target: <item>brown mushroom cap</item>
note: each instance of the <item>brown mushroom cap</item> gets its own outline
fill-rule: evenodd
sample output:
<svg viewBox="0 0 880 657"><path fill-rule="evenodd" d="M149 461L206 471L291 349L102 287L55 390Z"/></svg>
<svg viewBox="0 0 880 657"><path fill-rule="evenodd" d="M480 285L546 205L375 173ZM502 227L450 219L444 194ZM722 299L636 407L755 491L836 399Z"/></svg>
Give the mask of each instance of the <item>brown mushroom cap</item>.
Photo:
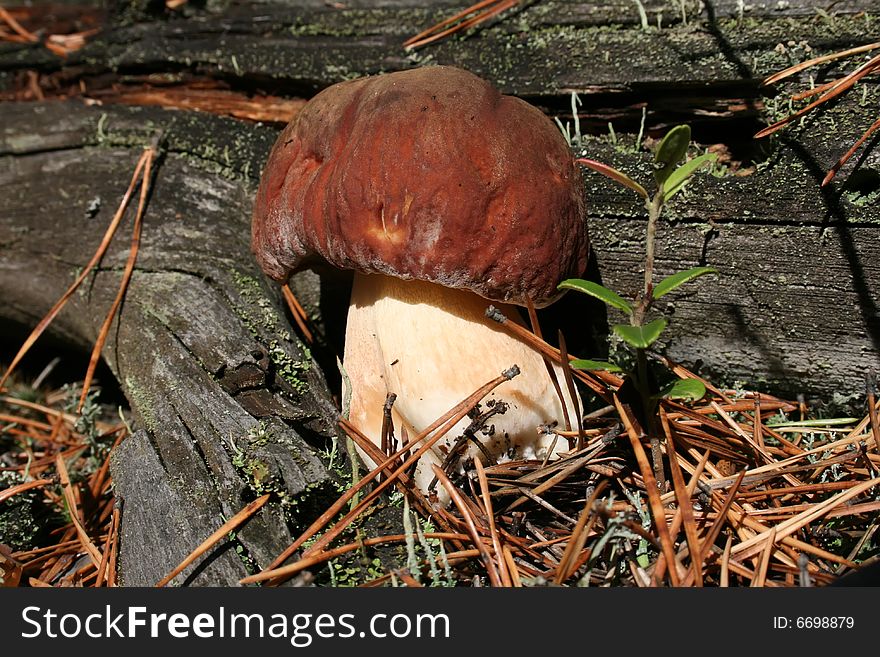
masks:
<svg viewBox="0 0 880 657"><path fill-rule="evenodd" d="M580 176L569 149L557 128L542 112L517 98L503 95L479 77L457 68L436 66L387 74L337 84L316 95L278 137L265 168L256 200L252 228L252 248L263 270L274 279L284 282L292 272L319 257L340 268L434 282L447 287L464 288L493 300L525 303L526 294L539 306L557 297L557 284L565 278L581 276L587 263L588 242Z"/></svg>

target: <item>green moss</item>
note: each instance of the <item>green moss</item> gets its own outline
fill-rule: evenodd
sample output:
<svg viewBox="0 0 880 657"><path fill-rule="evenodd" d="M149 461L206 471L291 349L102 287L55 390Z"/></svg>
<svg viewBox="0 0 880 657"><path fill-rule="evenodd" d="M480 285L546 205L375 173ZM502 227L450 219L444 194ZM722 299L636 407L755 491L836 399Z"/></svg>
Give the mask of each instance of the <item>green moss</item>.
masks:
<svg viewBox="0 0 880 657"><path fill-rule="evenodd" d="M245 323L252 335L256 338L265 333L274 334L285 340L290 340L290 334L282 325L275 307L266 297L259 280L254 277L235 270L229 270L236 290L245 304L235 304L235 311Z"/></svg>
<svg viewBox="0 0 880 657"><path fill-rule="evenodd" d="M309 388L306 375L310 368L312 359L310 351L305 345L299 345L300 358L295 357L289 353L289 346L293 339L290 333L283 325L275 307L266 297L259 281L254 277L232 270L231 274L233 281L243 303L233 303L233 307L253 337L258 341L265 342L267 336L275 336L268 340L267 353L275 368L275 372L299 394L305 394Z"/></svg>
<svg viewBox="0 0 880 657"><path fill-rule="evenodd" d="M235 119L196 112L177 112L149 107L113 107L102 113L94 120L94 132L87 142L103 148L147 148L160 133L162 137L161 145L166 151L192 162L199 168L227 179L240 180L255 180L258 176L266 154L277 136L277 131L271 127L249 125Z"/></svg>
<svg viewBox="0 0 880 657"><path fill-rule="evenodd" d="M309 13L307 17L297 17L288 30L291 35L297 37L362 37L366 35L391 33L409 36L414 27L431 25L444 16L444 9L406 9L392 7L390 8L351 8L338 11Z"/></svg>
<svg viewBox="0 0 880 657"><path fill-rule="evenodd" d="M302 359L296 360L285 351L277 341L272 341L269 346L269 356L276 369L276 373L294 389L298 394L305 394L309 388L305 377L311 365L311 355L308 351L307 347L303 346L304 353Z"/></svg>

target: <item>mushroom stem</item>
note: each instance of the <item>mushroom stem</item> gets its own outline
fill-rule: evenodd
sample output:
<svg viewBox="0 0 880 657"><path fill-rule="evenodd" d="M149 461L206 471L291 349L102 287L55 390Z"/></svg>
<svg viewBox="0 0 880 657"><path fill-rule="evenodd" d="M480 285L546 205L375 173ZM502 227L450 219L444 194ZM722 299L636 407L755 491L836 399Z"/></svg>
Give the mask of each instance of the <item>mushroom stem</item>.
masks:
<svg viewBox="0 0 880 657"><path fill-rule="evenodd" d="M343 364L351 391L349 420L376 444L381 445L385 399L390 392L398 395L391 412L398 443L404 430L412 437L475 389L515 364L522 374L500 386L483 400L478 412L489 416L482 426L465 417L420 460L414 477L418 486L427 493L434 477L431 466L443 464L467 428L482 445L468 444L459 458L452 457L456 466L467 458L489 458L499 461L514 459L544 459L550 449L554 454L569 449L566 442L540 428L563 420L563 408L540 354L511 335L485 316L486 305L493 303L512 321L521 322L516 306L494 303L472 292L421 281L405 281L381 274L355 274L349 311ZM564 400L571 414L575 406L567 393ZM440 500L446 502L445 491L437 490ZM362 453L369 466L374 462Z"/></svg>

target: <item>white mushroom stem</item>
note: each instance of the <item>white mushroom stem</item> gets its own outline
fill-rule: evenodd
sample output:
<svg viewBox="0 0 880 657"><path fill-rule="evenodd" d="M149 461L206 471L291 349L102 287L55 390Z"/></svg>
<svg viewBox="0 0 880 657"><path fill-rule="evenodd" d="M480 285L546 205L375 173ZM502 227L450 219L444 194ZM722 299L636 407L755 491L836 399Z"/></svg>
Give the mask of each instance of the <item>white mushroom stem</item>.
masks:
<svg viewBox="0 0 880 657"><path fill-rule="evenodd" d="M564 411L541 356L484 315L491 302L512 321L521 322L516 307L492 302L469 291L451 289L422 281L405 281L382 275L355 274L348 319L343 367L348 380L344 396L350 392L349 420L365 435L381 446L384 403L389 392L398 395L391 411L398 443L404 430L411 439L478 388L515 364L522 374L499 386L481 402L481 412L500 402L507 404L507 411L493 415L486 423L495 427L490 436L483 432L476 434L488 455L500 462L512 459L543 459L552 448L554 454L569 449L566 441L540 430L544 425L563 424ZM426 493L433 478L431 464L441 464L471 421L466 417L434 445L420 460L416 472L416 484ZM569 418L574 422L575 407L567 393L565 399ZM469 443L466 455L476 457L481 453L478 447ZM364 453L360 454L369 468L376 465ZM563 382L562 370L557 367L558 381ZM441 501L446 501L442 490L437 491Z"/></svg>

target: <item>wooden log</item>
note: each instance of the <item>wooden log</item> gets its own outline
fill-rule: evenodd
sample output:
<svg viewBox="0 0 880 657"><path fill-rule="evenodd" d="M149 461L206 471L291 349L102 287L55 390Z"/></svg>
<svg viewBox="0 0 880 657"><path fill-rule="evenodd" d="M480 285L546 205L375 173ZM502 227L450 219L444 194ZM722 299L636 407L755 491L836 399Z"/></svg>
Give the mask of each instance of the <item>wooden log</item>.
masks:
<svg viewBox="0 0 880 657"><path fill-rule="evenodd" d="M0 289L4 321L31 327L45 313L90 258L125 189L143 146L161 129L167 148L153 181L137 268L103 355L130 402L138 431L121 445L112 462L113 485L123 506L121 568L124 585L153 585L228 518L261 493L273 492L277 499L228 540L177 578L179 584L228 585L274 559L292 540L285 520L296 517L304 523L336 493L331 476L314 452L334 431L336 412L319 367L289 329L276 288L268 286L249 254L249 215L253 181L248 174L264 156L272 131L259 138L259 129L202 114L91 108L73 103L4 104L0 146L0 186L4 200L0 218ZM53 334L89 350L116 291L129 244L125 223L113 247L53 325ZM248 141L238 141L247 129Z"/></svg>

